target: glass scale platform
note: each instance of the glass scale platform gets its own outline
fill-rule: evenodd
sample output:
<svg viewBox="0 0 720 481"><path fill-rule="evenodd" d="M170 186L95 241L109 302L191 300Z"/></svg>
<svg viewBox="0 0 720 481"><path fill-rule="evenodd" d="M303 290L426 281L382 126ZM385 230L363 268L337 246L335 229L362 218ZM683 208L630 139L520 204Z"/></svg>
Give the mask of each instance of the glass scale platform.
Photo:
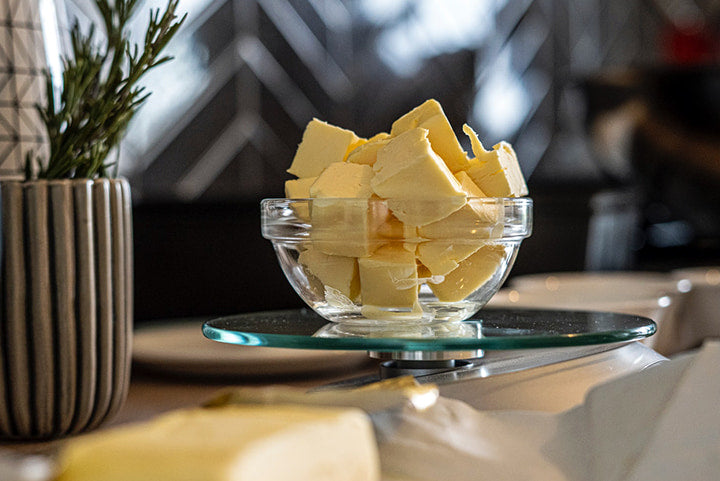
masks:
<svg viewBox="0 0 720 481"><path fill-rule="evenodd" d="M585 356L615 348L622 344L652 336L656 330L655 322L647 318L626 314L578 311L483 309L470 319L462 322L438 324L397 325L389 329L386 323L374 329L366 325L360 327L331 323L308 309L241 314L210 320L203 325L203 334L211 340L245 346L260 346L286 348L339 350L366 350L372 358L385 360L381 367L383 378L406 374L425 375L452 370L482 369L493 374L528 368ZM501 355L488 355L497 352Z"/></svg>

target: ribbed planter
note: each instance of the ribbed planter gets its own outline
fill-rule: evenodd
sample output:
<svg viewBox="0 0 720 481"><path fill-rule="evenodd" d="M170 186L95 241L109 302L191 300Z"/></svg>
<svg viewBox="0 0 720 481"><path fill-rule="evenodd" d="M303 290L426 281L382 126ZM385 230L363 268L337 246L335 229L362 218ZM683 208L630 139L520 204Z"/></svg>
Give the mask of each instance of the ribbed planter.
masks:
<svg viewBox="0 0 720 481"><path fill-rule="evenodd" d="M92 429L117 412L126 397L130 374L132 319L132 234L130 188L126 181L121 179L0 182L2 219L0 242L0 437L20 439L46 439Z"/></svg>

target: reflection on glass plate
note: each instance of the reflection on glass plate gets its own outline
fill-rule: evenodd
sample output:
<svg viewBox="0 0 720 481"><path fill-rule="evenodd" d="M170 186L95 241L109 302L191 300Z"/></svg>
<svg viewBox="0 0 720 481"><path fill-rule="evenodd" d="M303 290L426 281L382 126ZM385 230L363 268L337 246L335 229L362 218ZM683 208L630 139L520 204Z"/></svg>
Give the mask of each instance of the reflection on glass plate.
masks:
<svg viewBox="0 0 720 481"><path fill-rule="evenodd" d="M384 338L425 339L450 338L477 338L481 336L481 328L478 322L449 321L425 324L408 322L400 322L390 325L386 323L375 325L361 325L337 323L328 323L314 333L314 337L337 338L357 337Z"/></svg>

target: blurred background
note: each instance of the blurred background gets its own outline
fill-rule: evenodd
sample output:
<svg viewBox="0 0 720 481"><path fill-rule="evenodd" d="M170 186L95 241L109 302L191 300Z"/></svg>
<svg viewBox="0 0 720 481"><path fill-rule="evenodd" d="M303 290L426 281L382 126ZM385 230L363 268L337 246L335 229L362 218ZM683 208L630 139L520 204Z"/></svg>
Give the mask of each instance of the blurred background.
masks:
<svg viewBox="0 0 720 481"><path fill-rule="evenodd" d="M169 48L175 59L150 74L146 85L153 94L134 121L121 151L121 173L130 179L134 198L136 319L140 321L179 316L227 314L303 305L283 277L269 242L260 238L259 199L282 196L286 173L306 123L314 116L366 136L388 130L393 120L430 97L439 100L464 144L461 125L469 122L487 146L506 139L515 146L535 204L535 234L524 243L512 273L581 270L663 270L720 261L720 1L657 0L180 0L179 7L189 17ZM56 0L60 13L86 24L94 19L92 0ZM143 0L136 23L146 25L148 8L165 7L165 0ZM7 161L2 169L16 168Z"/></svg>

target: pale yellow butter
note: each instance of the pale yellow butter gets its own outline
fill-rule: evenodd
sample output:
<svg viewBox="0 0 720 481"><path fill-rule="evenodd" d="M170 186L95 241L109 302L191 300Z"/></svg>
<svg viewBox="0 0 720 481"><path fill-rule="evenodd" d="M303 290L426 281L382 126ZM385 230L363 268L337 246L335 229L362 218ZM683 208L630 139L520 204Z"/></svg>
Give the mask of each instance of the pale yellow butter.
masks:
<svg viewBox="0 0 720 481"><path fill-rule="evenodd" d="M471 160L469 165L465 170L471 178L482 190L485 194L491 197L520 197L528 194L527 186L519 165L517 157L511 145L506 142L501 142L495 145L492 151L485 151L475 132L467 124L462 128L471 140L473 152L476 158Z"/></svg>
<svg viewBox="0 0 720 481"><path fill-rule="evenodd" d="M407 224L418 226L428 224L444 218L464 205L466 196L461 186L442 160L431 148L427 136L428 130L417 128L408 131L390 140L387 145L378 151L377 160L373 166L375 174L371 182L372 189L379 196L388 200L388 205L398 219Z"/></svg>
<svg viewBox="0 0 720 481"><path fill-rule="evenodd" d="M377 230L379 237L390 240L412 239L416 239L418 235L416 226L412 226L404 224L391 214L386 220L386 221L379 226Z"/></svg>
<svg viewBox="0 0 720 481"><path fill-rule="evenodd" d="M465 171L459 171L454 174L454 176L468 196L473 197L480 198L487 197L485 193L479 188Z"/></svg>
<svg viewBox="0 0 720 481"><path fill-rule="evenodd" d="M301 199L310 198L310 188L317 178L318 177L306 177L308 178L293 179L285 182L285 192L286 198L295 199Z"/></svg>
<svg viewBox="0 0 720 481"><path fill-rule="evenodd" d="M468 124L463 124L463 131L469 139L471 143L471 147L473 154L477 157L481 157L487 152L484 147L482 143L476 133Z"/></svg>
<svg viewBox="0 0 720 481"><path fill-rule="evenodd" d="M306 178L296 179L285 181L285 190L286 198L295 199L305 199L310 198L310 187L318 177L310 177ZM309 207L305 204L295 203L291 206L298 216L303 219L309 219Z"/></svg>
<svg viewBox="0 0 720 481"><path fill-rule="evenodd" d="M317 178L315 182L310 185L309 192L311 197L324 198L361 198L365 199L369 198L373 195L373 191L371 187L371 180L374 176L373 168L367 165L346 163L347 162L337 162L329 165Z"/></svg>
<svg viewBox="0 0 720 481"><path fill-rule="evenodd" d="M445 241L440 240L420 243L417 247L416 253L418 259L429 271L434 276L445 276L458 267L459 263L468 257L480 248L480 244L457 243L452 241Z"/></svg>
<svg viewBox="0 0 720 481"><path fill-rule="evenodd" d="M378 236L378 226L384 223L390 214L386 204L382 202L373 202L366 199L357 199L315 198L312 205L312 229L310 235L311 240L316 247L327 254L351 257L364 257L370 255L376 248L388 242Z"/></svg>
<svg viewBox="0 0 720 481"><path fill-rule="evenodd" d="M464 229L466 237L468 233L474 238L494 238L501 237L503 232L504 206L493 201L483 201L482 199L486 197L484 192L475 184L466 172L462 171L455 174L463 189L469 195L468 205L463 207L471 217L470 224ZM468 212L468 208L473 211Z"/></svg>
<svg viewBox="0 0 720 481"><path fill-rule="evenodd" d="M406 224L398 220L394 215L389 214L386 220L377 227L377 234L379 239L397 243L410 252L415 253L419 240L418 227Z"/></svg>
<svg viewBox="0 0 720 481"><path fill-rule="evenodd" d="M311 213L312 228L311 238L315 246L326 254L350 257L368 256L379 243L372 239L376 226L383 221L388 214L386 206L380 205L385 210L377 213L374 204L367 202L373 194L369 183L375 174L369 165L342 163L332 163L311 186L310 193L313 198Z"/></svg>
<svg viewBox="0 0 720 481"><path fill-rule="evenodd" d="M421 238L430 240L418 245L417 252L418 259L434 276L445 275L452 271L465 259L475 252L490 238L501 237L503 226L501 222L503 212L501 206L483 203L484 194L474 183L465 172L459 172L454 175L470 198L465 205L445 218L427 225L418 227L418 233Z"/></svg>
<svg viewBox="0 0 720 481"><path fill-rule="evenodd" d="M288 405L256 406L247 405L173 412L146 423L108 430L69 441L61 452L59 481L317 481L322 480L345 481L378 481L380 477L379 459L372 426L366 415L358 409Z"/></svg>
<svg viewBox="0 0 720 481"><path fill-rule="evenodd" d="M301 178L286 183L286 196L293 198L312 197L310 245L300 255L300 262L311 275L336 294L362 304L363 316L375 319L419 319L423 313L418 301L418 282L427 282L441 302L456 302L462 300L489 280L505 257L505 248L492 242L502 237L504 228L504 206L491 198L525 196L527 189L516 155L510 144L503 141L487 152L474 131L466 124L463 129L470 139L475 158L468 159L439 103L432 98L393 122L390 134L380 133L368 139L361 139L352 132L314 119L308 126L289 171Z"/></svg>
<svg viewBox="0 0 720 481"><path fill-rule="evenodd" d="M492 238L502 234L502 225L503 211L502 206L491 202L486 203L482 199L483 192L476 186L465 172L460 172L455 175L469 198L465 205L445 218L433 223L419 227L418 232L421 237L427 239L442 239L453 240L459 243L466 243L478 240Z"/></svg>
<svg viewBox="0 0 720 481"><path fill-rule="evenodd" d="M427 283L440 302L456 302L461 301L488 281L497 270L504 258L504 246L494 244L488 244L481 247L473 254L463 261L451 272L445 276L443 281L437 284Z"/></svg>
<svg viewBox="0 0 720 481"><path fill-rule="evenodd" d="M419 317L422 313L418 301L418 280L415 256L400 246L382 246L369 257L358 259L363 315L373 318L394 318ZM398 311L390 312L385 308L398 308Z"/></svg>
<svg viewBox="0 0 720 481"><path fill-rule="evenodd" d="M444 161L453 173L468 168L468 158L466 153L462 148L440 104L435 99L430 99L398 119L392 124L391 135L396 136L418 127L429 130L428 137L433 149Z"/></svg>
<svg viewBox="0 0 720 481"><path fill-rule="evenodd" d="M357 259L350 257L327 255L311 245L309 245L307 249L300 253L298 262L309 270L311 274L317 278L323 285L339 291L344 296L352 301L357 300L360 292Z"/></svg>
<svg viewBox="0 0 720 481"><path fill-rule="evenodd" d="M317 176L332 163L345 161L348 153L366 141L358 137L354 132L328 124L317 119L313 119L308 123L291 165L287 172L300 178Z"/></svg>
<svg viewBox="0 0 720 481"><path fill-rule="evenodd" d="M386 133L379 133L372 137L365 143L357 147L348 154L346 162L351 163L364 164L373 166L377 159L377 152L389 142L390 135Z"/></svg>

